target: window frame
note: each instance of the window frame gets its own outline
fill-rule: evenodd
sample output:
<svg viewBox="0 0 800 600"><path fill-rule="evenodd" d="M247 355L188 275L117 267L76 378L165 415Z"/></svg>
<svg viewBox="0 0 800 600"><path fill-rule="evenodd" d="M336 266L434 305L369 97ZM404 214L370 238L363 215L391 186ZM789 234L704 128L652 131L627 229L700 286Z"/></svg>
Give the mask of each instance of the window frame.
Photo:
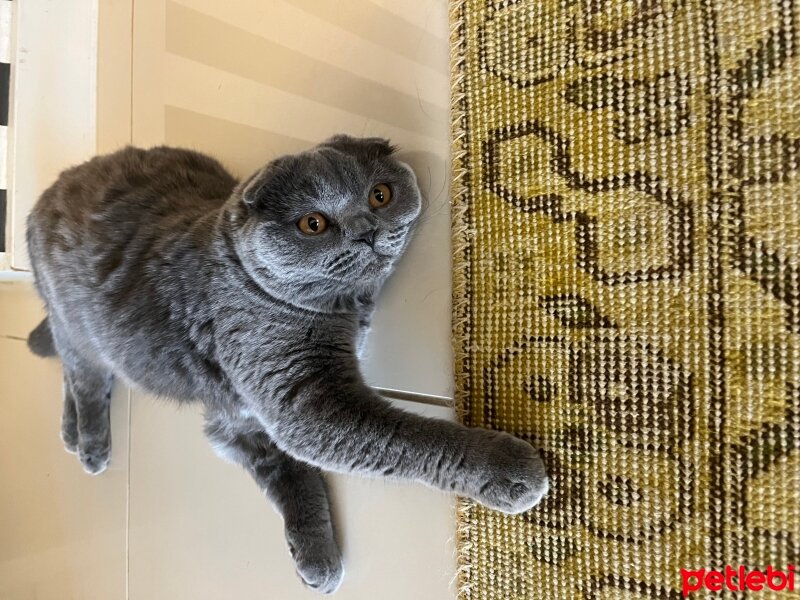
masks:
<svg viewBox="0 0 800 600"><path fill-rule="evenodd" d="M7 165L7 210L6 253L0 255L0 271L30 271L30 265L25 242L25 222L28 214L41 193L48 187L62 170L95 155L131 142L130 104L131 100L131 41L133 0L26 0L13 3L10 90Z"/></svg>

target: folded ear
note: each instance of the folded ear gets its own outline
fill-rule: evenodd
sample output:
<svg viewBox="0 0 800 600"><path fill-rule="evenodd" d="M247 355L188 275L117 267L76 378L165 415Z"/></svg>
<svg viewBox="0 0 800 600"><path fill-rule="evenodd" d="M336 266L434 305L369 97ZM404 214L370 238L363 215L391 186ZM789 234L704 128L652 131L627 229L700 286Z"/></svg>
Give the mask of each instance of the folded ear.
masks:
<svg viewBox="0 0 800 600"><path fill-rule="evenodd" d="M274 160L263 167L241 183L237 189L244 203L249 207L255 209L263 208L269 205L271 201L281 197L286 186L291 183L291 156L285 156Z"/></svg>
<svg viewBox="0 0 800 600"><path fill-rule="evenodd" d="M330 138L321 144L321 146L328 146L363 159L369 161L380 159L391 155L396 151L396 147L391 144L389 140L375 137L359 138L343 134L339 134Z"/></svg>

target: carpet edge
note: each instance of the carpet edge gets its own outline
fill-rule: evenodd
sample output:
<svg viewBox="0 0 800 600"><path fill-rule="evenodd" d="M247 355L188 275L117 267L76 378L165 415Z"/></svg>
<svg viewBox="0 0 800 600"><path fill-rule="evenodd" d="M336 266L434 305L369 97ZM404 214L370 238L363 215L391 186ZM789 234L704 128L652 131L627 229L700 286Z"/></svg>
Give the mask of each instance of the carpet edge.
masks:
<svg viewBox="0 0 800 600"><path fill-rule="evenodd" d="M464 422L468 419L469 407L468 335L469 317L469 280L470 264L468 255L470 238L469 231L469 173L466 162L468 158L467 137L466 77L465 22L465 0L449 0L450 77L451 163L451 191L452 295L452 343L455 385L454 390L454 404L458 420ZM466 600L470 598L473 537L472 512L475 506L469 499L458 498L456 509L456 547L457 561L456 580L458 600Z"/></svg>

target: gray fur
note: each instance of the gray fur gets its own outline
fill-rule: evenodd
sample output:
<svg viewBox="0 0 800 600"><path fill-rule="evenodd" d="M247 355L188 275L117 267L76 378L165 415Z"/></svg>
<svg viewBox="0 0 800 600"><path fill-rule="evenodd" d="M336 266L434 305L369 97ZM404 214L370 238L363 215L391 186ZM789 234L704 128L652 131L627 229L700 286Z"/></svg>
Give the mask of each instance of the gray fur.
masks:
<svg viewBox="0 0 800 600"><path fill-rule="evenodd" d="M35 354L41 357L51 357L57 354L47 318L45 318L39 324L29 335L27 341L29 349Z"/></svg>
<svg viewBox="0 0 800 600"><path fill-rule="evenodd" d="M214 159L191 151L163 147L146 150L128 148L65 171L40 199L28 219L28 243L37 284L49 312L46 327L63 362L65 377L63 438L68 450L76 450L87 472L100 473L106 466L110 452L109 403L112 375L150 393L205 405L208 438L222 455L244 466L284 517L286 535L300 575L309 587L328 593L337 589L344 571L331 520L327 494L320 470L408 479L470 497L490 507L513 514L530 509L548 490L542 461L532 446L508 435L406 413L388 404L363 382L357 357L377 294L407 246L421 210L421 197L412 171L393 157L393 148L383 139L337 136L305 153L276 159L240 184ZM305 236L295 224L302 215L315 211L327 215L332 225L320 236ZM394 198L386 207L370 208L366 198L377 183L389 184Z"/></svg>

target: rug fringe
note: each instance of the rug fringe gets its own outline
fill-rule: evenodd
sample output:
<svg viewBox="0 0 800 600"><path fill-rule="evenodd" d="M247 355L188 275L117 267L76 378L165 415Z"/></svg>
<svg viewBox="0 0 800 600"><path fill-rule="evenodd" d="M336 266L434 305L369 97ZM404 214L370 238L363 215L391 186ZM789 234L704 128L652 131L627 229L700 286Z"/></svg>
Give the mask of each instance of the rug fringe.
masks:
<svg viewBox="0 0 800 600"><path fill-rule="evenodd" d="M469 355L466 348L469 319L469 261L466 255L469 248L470 229L468 224L469 190L469 173L466 163L468 157L465 76L466 53L464 48L465 0L451 0L449 8L451 95L450 111L452 140L451 151L451 208L453 264L452 319L455 389L454 395L457 418L462 422L469 421L469 382L467 366ZM475 507L469 499L458 499L456 515L458 525L456 542L457 562L457 600L469 600L472 596L471 592L470 573L472 566L473 528L471 515Z"/></svg>

